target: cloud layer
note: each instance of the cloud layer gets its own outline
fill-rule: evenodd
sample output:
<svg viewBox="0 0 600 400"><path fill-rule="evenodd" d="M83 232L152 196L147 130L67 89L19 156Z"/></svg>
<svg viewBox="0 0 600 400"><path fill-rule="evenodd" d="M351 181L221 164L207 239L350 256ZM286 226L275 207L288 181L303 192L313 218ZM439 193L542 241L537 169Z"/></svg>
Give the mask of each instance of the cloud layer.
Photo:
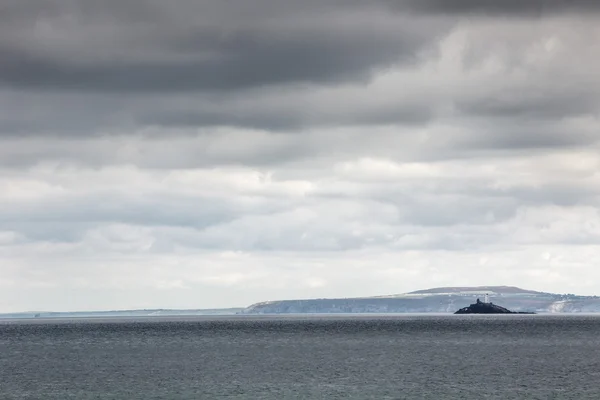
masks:
<svg viewBox="0 0 600 400"><path fill-rule="evenodd" d="M109 6L72 0L2 2L0 17L0 311L172 307L189 308L246 305L256 301L284 298L378 295L446 285L512 284L539 290L598 294L593 260L600 254L600 79L600 10L594 1L371 1L173 1L127 0Z"/></svg>

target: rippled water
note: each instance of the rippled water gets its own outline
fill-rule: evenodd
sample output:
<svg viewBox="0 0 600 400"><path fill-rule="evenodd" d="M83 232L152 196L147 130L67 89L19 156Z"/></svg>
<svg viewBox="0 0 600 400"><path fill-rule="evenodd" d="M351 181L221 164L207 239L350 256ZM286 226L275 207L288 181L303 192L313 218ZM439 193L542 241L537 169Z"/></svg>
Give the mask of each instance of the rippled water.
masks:
<svg viewBox="0 0 600 400"><path fill-rule="evenodd" d="M218 318L61 321L0 321L0 399L297 399L600 399L600 316L453 316L340 317L224 317Z"/></svg>

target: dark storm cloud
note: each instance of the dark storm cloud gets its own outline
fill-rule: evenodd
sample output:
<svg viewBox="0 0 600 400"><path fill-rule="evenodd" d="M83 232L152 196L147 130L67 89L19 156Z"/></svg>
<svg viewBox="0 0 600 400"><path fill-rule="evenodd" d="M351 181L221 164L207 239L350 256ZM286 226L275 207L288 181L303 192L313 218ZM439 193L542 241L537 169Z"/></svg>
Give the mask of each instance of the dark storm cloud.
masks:
<svg viewBox="0 0 600 400"><path fill-rule="evenodd" d="M468 14L530 16L568 12L596 12L600 11L600 2L593 0L390 0L390 3L397 9L423 13L463 15Z"/></svg>
<svg viewBox="0 0 600 400"><path fill-rule="evenodd" d="M307 138L309 129L322 128L385 126L424 128L438 123L440 115L451 118L443 124L460 126L464 134L446 136L443 132L427 140L427 146L447 153L462 149L557 147L591 143L598 137L585 130L562 125L559 121L574 116L593 115L598 108L596 77L571 71L569 61L575 56L595 69L593 28L567 29L577 18L552 27L533 17L527 26L512 26L509 18L469 19L459 18L468 13L519 13L543 7L551 12L595 10L593 2L431 1L262 0L242 1L203 0L92 2L78 0L10 1L0 4L0 108L0 136L88 137L106 135L115 132L136 135L150 126L165 135L188 135L222 126L276 132L298 131ZM292 158L344 152L350 145L338 143L346 139L336 135L337 141L327 140L278 147L255 158L236 151L215 156L199 150L205 164L226 162L270 164ZM5 151L2 163L28 165L31 159L79 157L67 148L45 144L39 152L36 148ZM532 45L556 33L564 52L545 61L531 61ZM392 152L390 142L402 149L404 142L394 139L374 145L362 134L358 145L344 153L354 155L369 147L376 154ZM491 58L499 68L473 80ZM467 32L463 43L452 35L463 30ZM128 154L133 163L150 157ZM157 160L181 158L153 153ZM570 84L554 89L552 83L563 80ZM92 154L85 162L105 162ZM444 57L458 60L453 67Z"/></svg>
<svg viewBox="0 0 600 400"><path fill-rule="evenodd" d="M10 2L3 7L4 23L0 30L0 84L5 87L38 90L116 91L120 92L143 91L199 91L232 90L297 82L304 83L330 83L368 79L373 69L415 59L416 52L439 34L441 27L419 28L417 22L390 15L383 5L362 6L355 2L342 2L331 0L323 2L302 2L302 6L286 1L223 2L214 0L197 2L179 1L165 3L146 1L115 2L91 5L87 2L63 0L47 2Z"/></svg>
<svg viewBox="0 0 600 400"><path fill-rule="evenodd" d="M129 92L134 91L182 91L205 90L229 90L294 82L326 83L366 79L370 68L394 62L403 56L410 57L416 49L415 43L402 44L385 36L369 37L320 38L318 33L301 38L283 38L263 36L249 32L239 34L239 38L229 38L220 50L221 54L213 60L189 60L165 63L130 62L120 66L115 63L80 65L69 60L57 60L47 59L39 55L7 50L0 51L0 59L4 60L0 69L3 85L13 88L25 88Z"/></svg>

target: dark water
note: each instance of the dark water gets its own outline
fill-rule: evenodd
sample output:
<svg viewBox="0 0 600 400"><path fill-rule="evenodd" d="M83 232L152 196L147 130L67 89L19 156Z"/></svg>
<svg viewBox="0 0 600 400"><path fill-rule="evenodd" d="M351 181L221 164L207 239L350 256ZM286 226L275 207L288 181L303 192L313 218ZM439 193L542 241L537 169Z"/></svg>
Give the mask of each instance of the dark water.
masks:
<svg viewBox="0 0 600 400"><path fill-rule="evenodd" d="M397 317L296 317L262 318L238 317L175 319L0 322L0 399L399 399L600 399L600 316L401 316Z"/></svg>

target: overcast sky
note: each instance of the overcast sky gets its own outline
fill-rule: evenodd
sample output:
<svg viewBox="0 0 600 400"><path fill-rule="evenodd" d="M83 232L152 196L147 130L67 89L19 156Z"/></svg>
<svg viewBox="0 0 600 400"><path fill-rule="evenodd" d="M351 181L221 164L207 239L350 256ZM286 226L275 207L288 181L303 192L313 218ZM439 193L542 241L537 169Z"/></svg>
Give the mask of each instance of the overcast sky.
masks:
<svg viewBox="0 0 600 400"><path fill-rule="evenodd" d="M229 307L276 299L384 295L438 286L463 285L511 285L546 291L600 295L600 2L581 0L171 0L123 0L111 2L76 0L3 0L0 4L0 311Z"/></svg>

